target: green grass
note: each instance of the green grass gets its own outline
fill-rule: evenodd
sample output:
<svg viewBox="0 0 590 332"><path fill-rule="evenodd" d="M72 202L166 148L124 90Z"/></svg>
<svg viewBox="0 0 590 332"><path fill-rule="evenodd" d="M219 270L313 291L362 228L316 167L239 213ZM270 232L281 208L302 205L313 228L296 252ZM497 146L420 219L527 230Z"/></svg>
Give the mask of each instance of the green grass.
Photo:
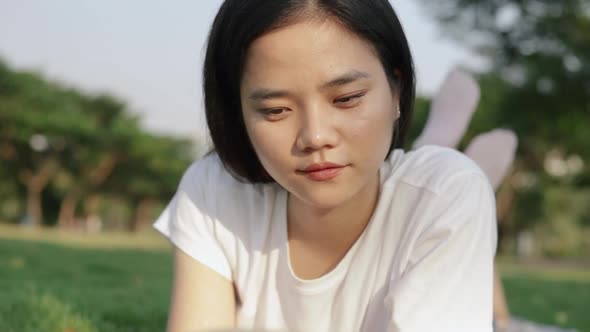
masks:
<svg viewBox="0 0 590 332"><path fill-rule="evenodd" d="M57 232L53 230L24 230L14 227L0 226L0 332L83 332L164 331L171 279L171 253L168 243L152 231L132 236L123 233L93 235ZM500 266L510 308L513 314L536 322L576 328L581 332L590 331L590 316L587 309L590 304L590 270L576 267L559 268L542 264L526 265L502 259Z"/></svg>
<svg viewBox="0 0 590 332"><path fill-rule="evenodd" d="M576 328L580 332L590 332L590 270L586 267L577 267L573 266L565 267L547 267L542 264L526 265L503 261L500 265L500 269L509 307L512 314L517 316L526 318L535 322L571 328Z"/></svg>
<svg viewBox="0 0 590 332"><path fill-rule="evenodd" d="M163 331L165 327L167 308L169 301L171 274L171 257L169 251L155 251L122 249L111 250L103 249L75 248L49 243L0 239L0 331L7 332L46 332L143 331Z"/></svg>

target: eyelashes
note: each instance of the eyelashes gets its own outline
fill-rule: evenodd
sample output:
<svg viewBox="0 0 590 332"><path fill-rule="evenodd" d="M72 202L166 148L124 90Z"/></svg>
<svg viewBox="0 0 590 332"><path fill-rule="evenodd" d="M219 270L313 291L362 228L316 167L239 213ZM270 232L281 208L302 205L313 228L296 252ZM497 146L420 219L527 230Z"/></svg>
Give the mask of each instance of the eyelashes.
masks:
<svg viewBox="0 0 590 332"><path fill-rule="evenodd" d="M284 116L285 113L289 111L289 109L285 108L270 108L266 109L262 109L258 110L261 114L268 118L275 118L279 117Z"/></svg>
<svg viewBox="0 0 590 332"><path fill-rule="evenodd" d="M332 101L334 105L340 108L352 108L356 106L360 103L361 98L367 94L367 90L349 95L337 98ZM280 120L286 116L291 110L288 108L278 107L273 108L263 108L256 110L261 114L268 120L272 121L276 121Z"/></svg>
<svg viewBox="0 0 590 332"><path fill-rule="evenodd" d="M344 106L349 106L352 104L356 104L357 101L361 98L366 95L366 91L358 93L352 95L341 97L334 100L334 103L337 104Z"/></svg>
<svg viewBox="0 0 590 332"><path fill-rule="evenodd" d="M356 106L360 101L360 99L366 95L368 91L364 91L362 92L354 93L354 94L334 99L334 103L338 106L348 108Z"/></svg>

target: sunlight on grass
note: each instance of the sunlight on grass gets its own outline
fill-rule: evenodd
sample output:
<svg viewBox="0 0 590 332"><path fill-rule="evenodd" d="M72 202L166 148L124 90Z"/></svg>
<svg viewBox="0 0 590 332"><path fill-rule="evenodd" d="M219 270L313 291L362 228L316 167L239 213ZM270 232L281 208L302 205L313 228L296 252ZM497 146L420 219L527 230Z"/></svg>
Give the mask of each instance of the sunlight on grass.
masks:
<svg viewBox="0 0 590 332"><path fill-rule="evenodd" d="M582 262L574 263L570 262L542 261L525 263L502 256L498 261L498 265L504 285L510 311L515 315L539 323L554 325L569 328L576 328L581 332L590 331L590 317L587 313L587 306L590 300L590 272L587 266L588 262Z"/></svg>
<svg viewBox="0 0 590 332"><path fill-rule="evenodd" d="M0 328L2 331L29 332L48 331L46 332L97 332L97 330L88 318L73 309L72 306L47 293L39 294L32 289L18 297L13 299L12 304L8 310L4 312L0 321Z"/></svg>
<svg viewBox="0 0 590 332"><path fill-rule="evenodd" d="M586 262L578 264L569 264L561 266L558 264L554 264L539 262L535 263L531 262L520 262L517 260L505 257L499 257L497 260L497 265L502 275L506 277L523 277L525 276L539 280L556 281L554 280L585 282L590 283L590 262Z"/></svg>
<svg viewBox="0 0 590 332"><path fill-rule="evenodd" d="M137 233L117 232L110 232L90 234L82 232L64 231L53 228L40 228L23 227L16 225L8 225L0 223L0 238L39 241L53 243L67 246L87 248L100 248L107 249L125 248L155 250L165 250L170 248L170 244L167 240L154 230L150 228Z"/></svg>
<svg viewBox="0 0 590 332"><path fill-rule="evenodd" d="M18 332L47 331L66 332L107 331L111 332L140 331L152 332L163 331L166 323L172 276L172 257L169 243L154 231L150 230L138 234L116 233L92 234L65 232L48 229L33 229L2 225L0 229L0 325L0 332ZM590 301L590 271L585 264L575 264L564 262L520 262L510 257L498 257L498 267L503 279L510 310L515 315L535 322L576 328L581 332L590 330L590 317L587 313L587 305Z"/></svg>
<svg viewBox="0 0 590 332"><path fill-rule="evenodd" d="M66 246L43 240L29 240L0 238L0 332L73 332L100 331L117 332L140 331L150 332L163 331L166 321L172 275L172 258L169 250L151 250L123 248L113 249L111 243L103 248L76 247L70 244Z"/></svg>

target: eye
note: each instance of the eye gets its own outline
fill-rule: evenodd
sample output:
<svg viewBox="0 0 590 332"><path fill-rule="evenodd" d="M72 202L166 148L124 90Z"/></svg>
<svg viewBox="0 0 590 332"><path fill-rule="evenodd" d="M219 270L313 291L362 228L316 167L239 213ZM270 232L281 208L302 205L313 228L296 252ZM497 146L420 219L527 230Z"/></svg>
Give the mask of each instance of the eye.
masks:
<svg viewBox="0 0 590 332"><path fill-rule="evenodd" d="M348 107L355 106L359 99L363 97L367 92L365 91L360 93L356 93L351 95L341 97L334 100L334 103L341 106Z"/></svg>
<svg viewBox="0 0 590 332"><path fill-rule="evenodd" d="M282 108L270 108L266 109L260 109L259 112L268 120L273 121L277 121L285 117L289 110L290 109Z"/></svg>

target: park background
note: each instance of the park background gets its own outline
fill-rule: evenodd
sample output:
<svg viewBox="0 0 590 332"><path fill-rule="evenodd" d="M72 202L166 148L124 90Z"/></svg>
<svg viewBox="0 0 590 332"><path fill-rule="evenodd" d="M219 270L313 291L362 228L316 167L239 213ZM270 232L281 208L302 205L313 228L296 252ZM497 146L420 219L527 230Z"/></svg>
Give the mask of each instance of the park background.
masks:
<svg viewBox="0 0 590 332"><path fill-rule="evenodd" d="M183 170L210 147L203 119L200 70L207 30L221 1L51 1L0 1L0 331L162 331L165 325L171 278L171 247L149 227L175 191ZM477 134L499 127L516 131L519 141L515 163L497 192L500 237L498 261L511 311L517 316L544 323L590 331L590 198L590 21L590 0L476 0L420 1L392 0L407 33L416 61L419 94L409 143L420 133L428 114L430 99L454 64L464 68L476 76L482 91L481 103L459 148L463 148Z"/></svg>

